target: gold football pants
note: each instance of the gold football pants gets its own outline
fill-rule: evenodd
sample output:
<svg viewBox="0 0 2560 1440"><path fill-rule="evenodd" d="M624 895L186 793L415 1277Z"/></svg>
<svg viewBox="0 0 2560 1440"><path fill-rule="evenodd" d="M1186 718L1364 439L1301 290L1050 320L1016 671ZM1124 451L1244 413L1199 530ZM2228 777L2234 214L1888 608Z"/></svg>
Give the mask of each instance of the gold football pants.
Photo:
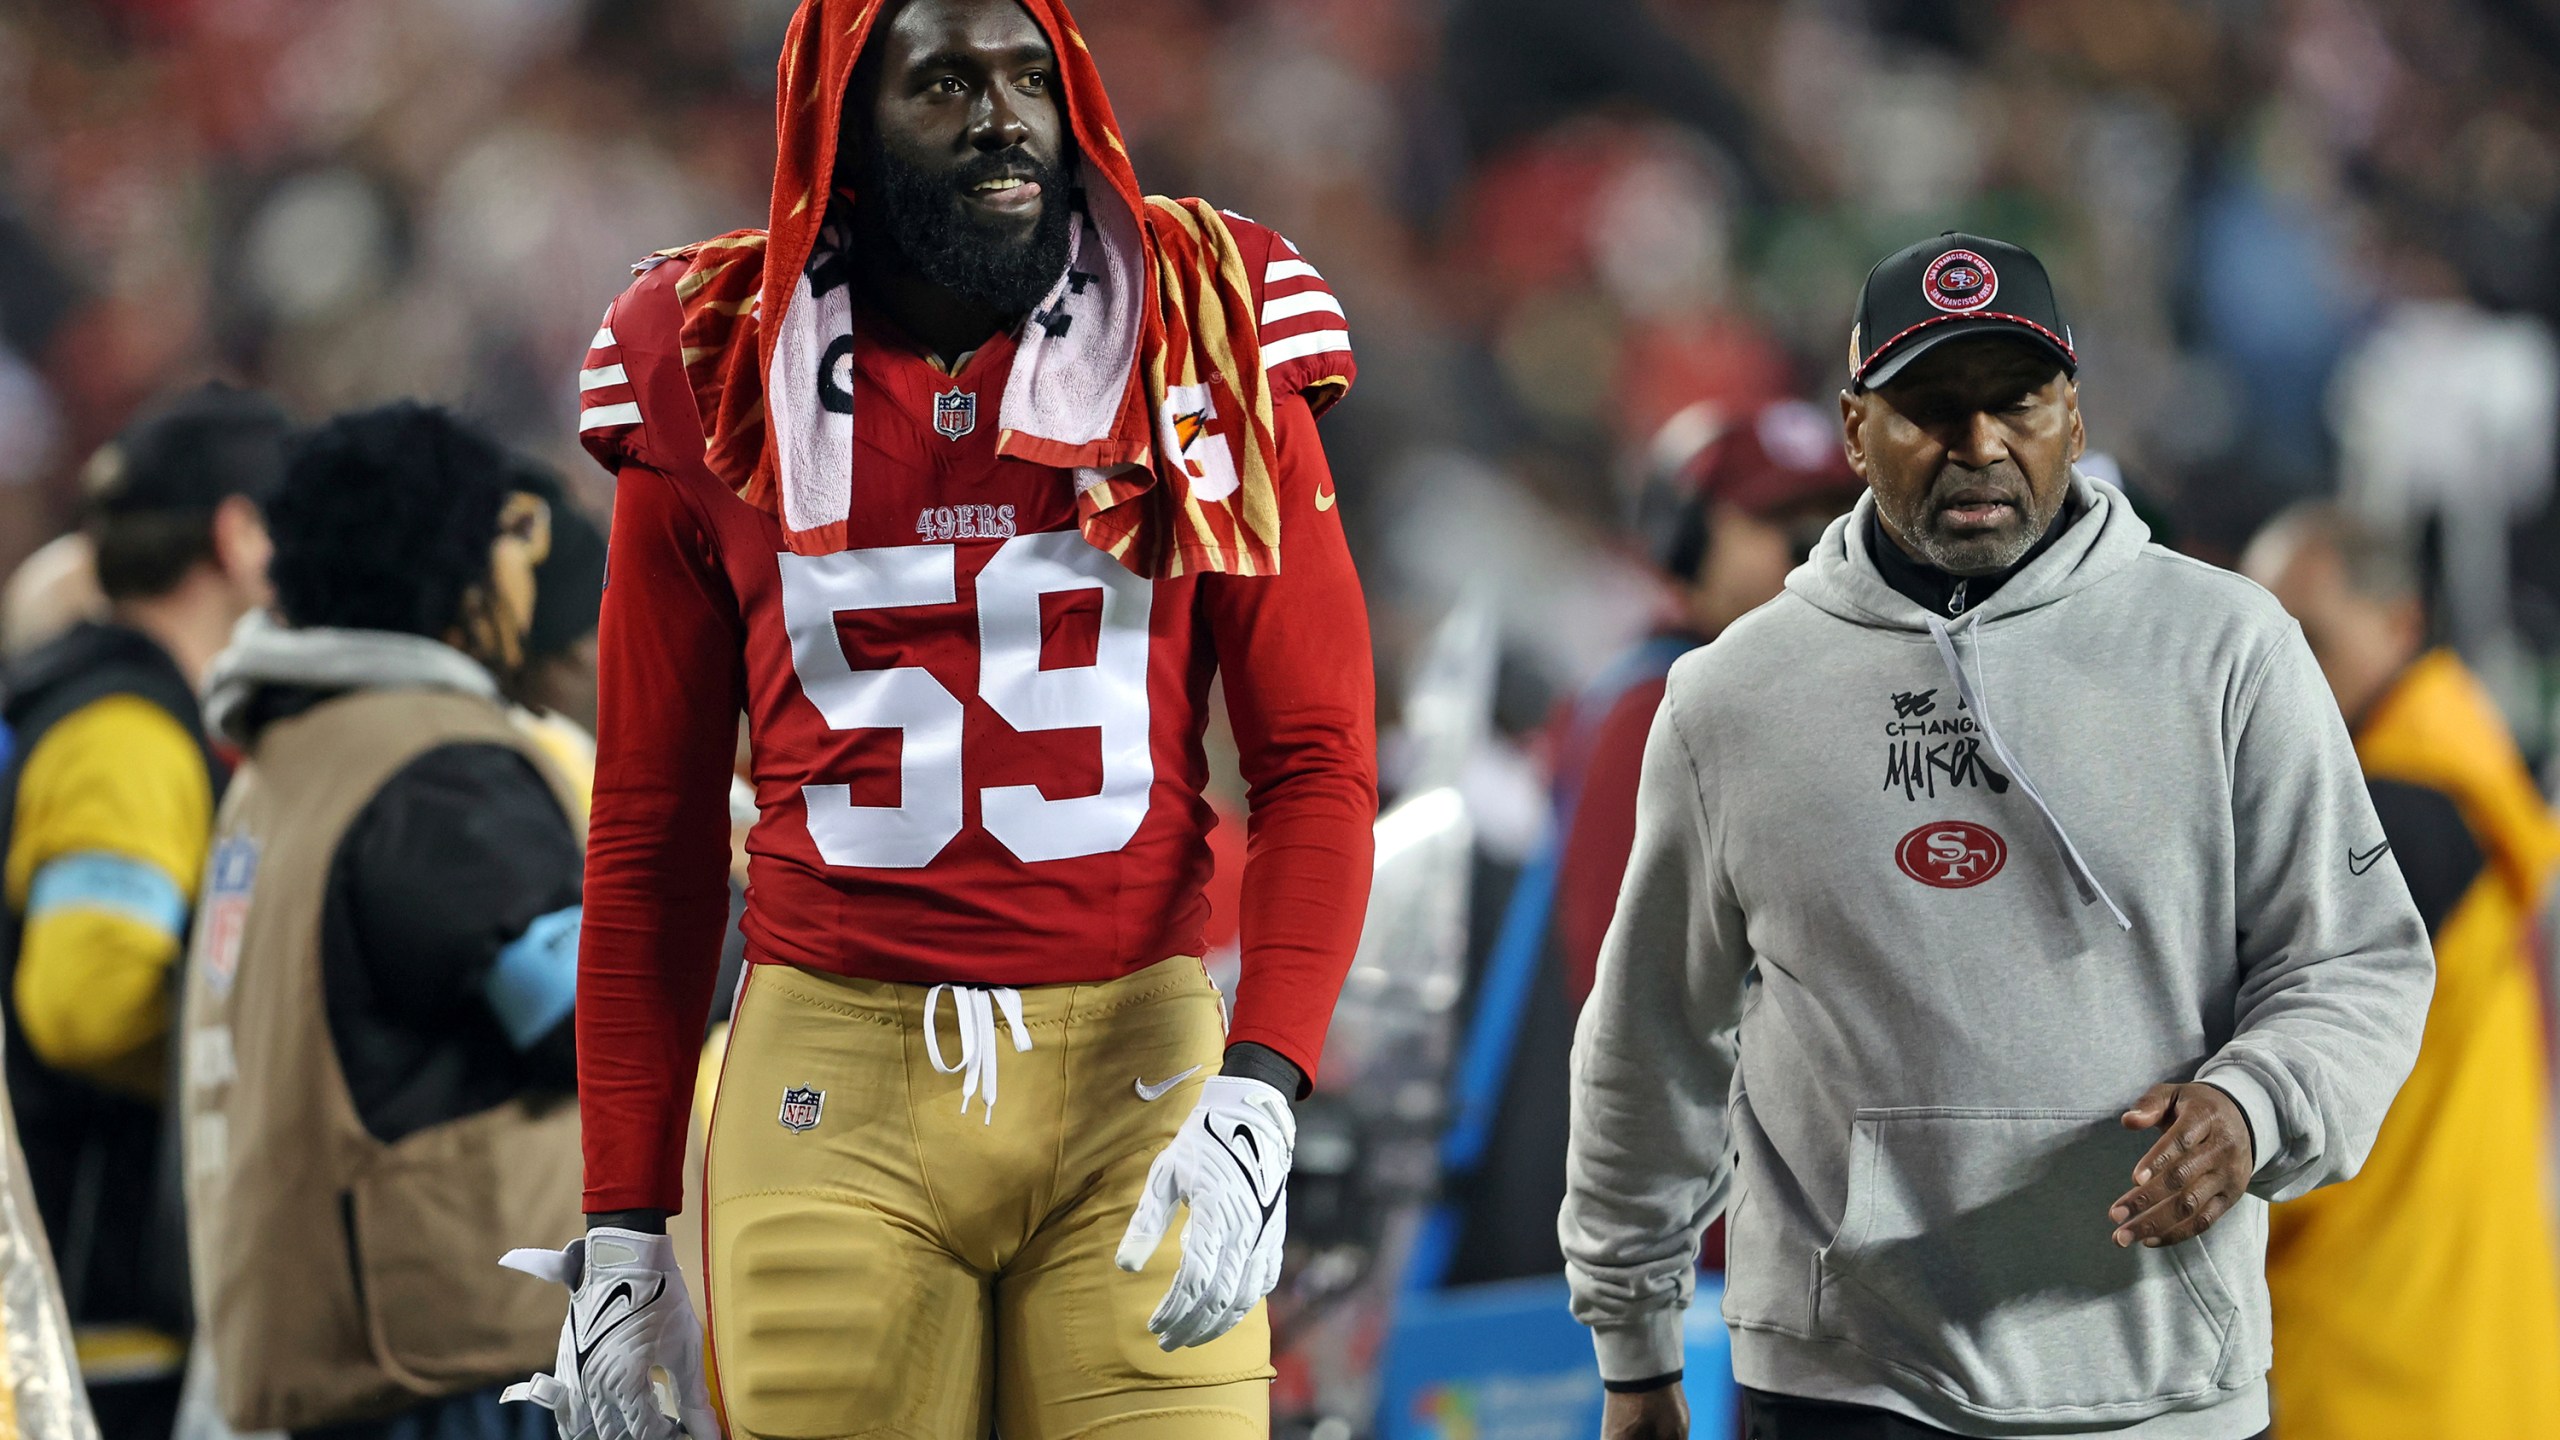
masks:
<svg viewBox="0 0 2560 1440"><path fill-rule="evenodd" d="M1224 1044L1220 1002L1198 959L1178 956L1112 982L1020 990L1020 1051L1000 993L855 980L775 965L754 965L735 1013L708 1140L706 1245L713 1355L731 1433L740 1440L886 1440L1068 1440L1260 1440L1268 1434L1269 1333L1262 1308L1217 1341L1167 1355L1145 1328L1179 1261L1178 1228L1139 1275L1112 1262L1152 1161L1189 1113Z"/></svg>

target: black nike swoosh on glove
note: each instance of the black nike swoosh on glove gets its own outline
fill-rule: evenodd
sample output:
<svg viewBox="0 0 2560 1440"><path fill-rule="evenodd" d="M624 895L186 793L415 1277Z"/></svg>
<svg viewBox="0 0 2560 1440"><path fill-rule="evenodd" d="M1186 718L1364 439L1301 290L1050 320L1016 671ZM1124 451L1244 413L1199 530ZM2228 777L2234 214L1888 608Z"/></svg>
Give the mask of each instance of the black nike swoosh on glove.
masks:
<svg viewBox="0 0 2560 1440"><path fill-rule="evenodd" d="M1203 1127L1245 1177L1249 1192L1255 1196L1262 1214L1256 1235L1257 1243L1285 1191L1285 1176L1268 1201L1261 1200L1258 1168L1261 1158L1258 1143L1249 1127L1237 1123L1233 1133L1234 1140L1241 1141L1254 1159L1250 1165L1236 1150L1234 1145L1211 1130L1205 1114L1202 1118Z"/></svg>
<svg viewBox="0 0 2560 1440"><path fill-rule="evenodd" d="M577 1358L582 1369L593 1352L603 1340L658 1301L666 1287L666 1278L660 1276L655 1289L648 1298L632 1304L602 1330L591 1334L577 1352ZM596 1308L601 1311L618 1299L630 1301L635 1290L632 1282L626 1279L618 1283L613 1291L609 1292Z"/></svg>

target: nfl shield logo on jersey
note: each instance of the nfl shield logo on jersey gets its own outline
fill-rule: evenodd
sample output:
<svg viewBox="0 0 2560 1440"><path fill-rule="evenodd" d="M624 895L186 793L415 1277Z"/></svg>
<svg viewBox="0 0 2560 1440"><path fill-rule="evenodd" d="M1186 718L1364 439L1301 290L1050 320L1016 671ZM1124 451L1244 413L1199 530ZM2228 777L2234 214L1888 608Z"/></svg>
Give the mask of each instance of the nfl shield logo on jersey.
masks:
<svg viewBox="0 0 2560 1440"><path fill-rule="evenodd" d="M965 392L956 388L934 396L934 417L936 430L947 439L956 440L974 431L976 416L976 398L973 392Z"/></svg>
<svg viewBox="0 0 2560 1440"><path fill-rule="evenodd" d="M235 980L245 935L245 924L258 865L259 845L247 837L235 835L220 842L209 862L204 920L204 960L207 983L217 997L226 996Z"/></svg>
<svg viewBox="0 0 2560 1440"><path fill-rule="evenodd" d="M809 1131L819 1123L823 1111L824 1090L805 1087L785 1087L779 1113L779 1122L783 1127L796 1133Z"/></svg>

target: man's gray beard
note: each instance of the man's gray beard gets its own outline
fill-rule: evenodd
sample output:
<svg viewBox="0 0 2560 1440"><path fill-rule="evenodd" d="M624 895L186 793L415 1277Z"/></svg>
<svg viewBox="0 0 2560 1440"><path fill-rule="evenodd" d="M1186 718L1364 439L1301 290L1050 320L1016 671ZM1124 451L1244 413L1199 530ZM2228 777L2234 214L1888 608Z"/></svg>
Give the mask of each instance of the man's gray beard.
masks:
<svg viewBox="0 0 2560 1440"><path fill-rule="evenodd" d="M2006 540L1994 542L1987 536L1958 540L1937 536L1924 527L1905 529L1904 536L1930 565L1955 576L1972 577L1995 573L2017 563L2042 538L2043 528L2023 529Z"/></svg>
<svg viewBox="0 0 2560 1440"><path fill-rule="evenodd" d="M1889 515L1901 538L1927 563L1946 573L1968 578L1996 573L2016 564L2042 539L2058 516L2066 495L2057 488L2052 506L2039 515L2031 509L2037 499L2033 487L2026 485L2021 471L2022 511L2028 521L2008 538L1996 541L1988 537L1953 538L1935 532L1938 509L1937 484L1923 499L1916 515Z"/></svg>

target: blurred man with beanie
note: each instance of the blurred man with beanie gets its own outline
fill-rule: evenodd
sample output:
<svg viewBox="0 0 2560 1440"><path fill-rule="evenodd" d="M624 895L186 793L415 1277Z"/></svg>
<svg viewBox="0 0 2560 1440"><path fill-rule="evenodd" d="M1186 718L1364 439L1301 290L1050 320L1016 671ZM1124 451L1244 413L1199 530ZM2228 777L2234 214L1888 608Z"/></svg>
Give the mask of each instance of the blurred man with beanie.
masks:
<svg viewBox="0 0 2560 1440"><path fill-rule="evenodd" d="M1643 750L1672 662L1781 593L1787 573L1807 558L1832 519L1847 511L1863 487L1842 452L1836 423L1806 401L1776 401L1716 431L1647 492L1641 522L1652 561L1677 589L1677 615L1611 666L1577 698L1561 735L1555 796L1566 826L1558 883L1557 918L1564 950L1568 994L1577 1006L1587 994L1635 834L1635 805Z"/></svg>
<svg viewBox="0 0 2560 1440"><path fill-rule="evenodd" d="M2438 977L2416 1063L2358 1179L2276 1206L2270 1218L2268 1266L2275 1330L2273 1389L2278 1440L2395 1440L2406 1435L2523 1436L2560 1422L2560 1263L2555 1263L2548 1154L2548 1061L2534 932L2560 869L2560 831L2490 696L2451 650L2430 650L2416 564L2395 538L2331 505L2306 505L2280 515L2249 548L2243 566L2295 615L2348 722L2384 834L2434 941Z"/></svg>
<svg viewBox="0 0 2560 1440"><path fill-rule="evenodd" d="M178 397L100 450L86 471L84 534L110 609L106 621L82 623L10 663L4 713L12 738L6 849L7 1072L34 1188L56 1254L95 1408L107 1439L166 1436L176 1406L187 1309L173 1178L160 1160L171 966L180 957L223 770L207 743L195 694L207 665L241 615L264 601L269 544L260 509L281 475L288 422L272 403L252 393L212 384Z"/></svg>
<svg viewBox="0 0 2560 1440"><path fill-rule="evenodd" d="M199 1311L228 1424L343 1440L523 1440L549 1431L549 1416L533 1408L499 1409L496 1384L548 1358L563 1308L552 1294L489 1263L492 1252L528 1233L565 1239L579 1228L573 1025L582 843L574 796L500 701L500 678L522 668L550 515L497 446L441 411L401 404L332 420L299 444L271 511L278 624L253 616L213 666L206 713L245 758L222 808L187 976L185 1128L189 1230Z"/></svg>
<svg viewBox="0 0 2560 1440"><path fill-rule="evenodd" d="M1805 401L1783 399L1732 416L1703 401L1676 414L1657 434L1633 526L1665 588L1657 627L1561 707L1548 729L1554 743L1551 837L1522 871L1489 954L1524 956L1538 971L1521 996L1496 1108L1480 1155L1452 1151L1453 1199L1460 1219L1445 1281L1462 1284L1553 1274L1563 1261L1547 1219L1563 1201L1567 1078L1574 1014L1590 992L1596 959L1616 901L1633 837L1643 748L1672 663L1779 593L1787 575L1861 491L1830 418ZM1722 1264L1721 1226L1706 1235L1702 1254L1711 1267Z"/></svg>

